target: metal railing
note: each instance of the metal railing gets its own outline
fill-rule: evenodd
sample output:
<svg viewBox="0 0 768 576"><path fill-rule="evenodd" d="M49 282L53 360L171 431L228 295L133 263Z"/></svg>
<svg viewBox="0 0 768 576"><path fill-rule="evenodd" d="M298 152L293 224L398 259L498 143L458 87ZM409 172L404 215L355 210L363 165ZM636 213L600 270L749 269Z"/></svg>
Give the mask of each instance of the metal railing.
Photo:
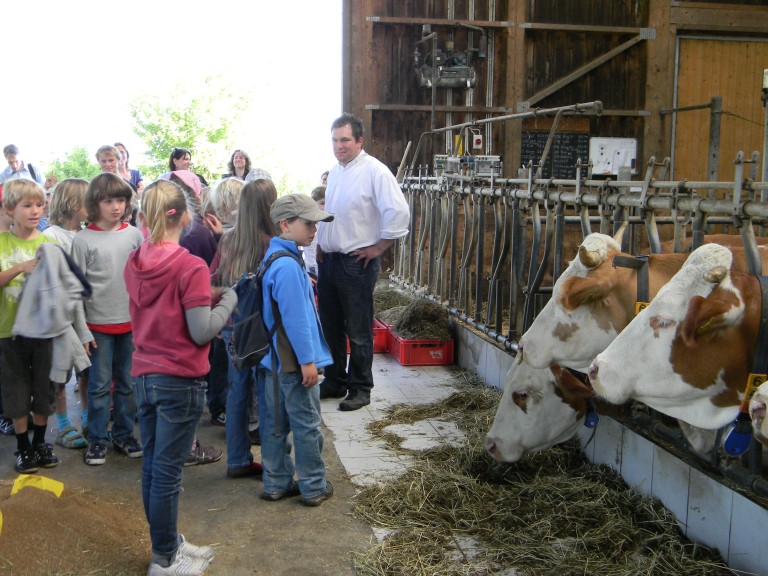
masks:
<svg viewBox="0 0 768 576"><path fill-rule="evenodd" d="M624 235L626 252L661 251L664 239L672 242L677 251L682 251L684 240L689 239L695 249L703 240L704 234L729 231L741 234L751 272L762 273L754 236L762 235L768 220L768 182L757 181L759 155L755 152L747 159L740 151L736 157L733 181L666 181L670 161L650 159L642 179L599 180L590 177L588 165L577 162L572 179L537 178L538 166L530 164L517 179L456 173L431 174L423 167L403 180L402 187L411 208L411 233L396 245L391 280L445 306L458 323L479 331L505 349L515 352L519 338L551 294L552 284L565 267L566 260L575 257L582 238L594 231L611 234L627 221L630 232ZM760 445L756 445L742 466L730 459L716 458L723 474L751 488L757 494L768 497L768 481L761 476ZM676 434L664 434L666 441ZM665 428L655 423L654 429Z"/></svg>

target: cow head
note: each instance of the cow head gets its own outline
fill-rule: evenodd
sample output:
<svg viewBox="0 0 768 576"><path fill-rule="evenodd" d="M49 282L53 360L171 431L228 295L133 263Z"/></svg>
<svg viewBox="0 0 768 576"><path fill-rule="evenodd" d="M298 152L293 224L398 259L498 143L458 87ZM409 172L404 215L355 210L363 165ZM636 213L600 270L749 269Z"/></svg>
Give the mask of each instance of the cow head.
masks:
<svg viewBox="0 0 768 576"><path fill-rule="evenodd" d="M729 271L732 261L731 251L721 245L707 244L694 251L677 274L661 289L653 300L595 360L589 370L590 381L596 393L610 402L616 404L636 399L659 411L702 428L717 428L734 419L738 406L738 397L730 398L722 366L723 351L713 342L719 339L724 328L738 324L743 316L744 304L732 283ZM733 358L738 362L744 355L734 351Z"/></svg>
<svg viewBox="0 0 768 576"><path fill-rule="evenodd" d="M632 273L625 269L613 269L612 264L613 256L621 251L620 241L623 229L613 238L604 234L594 233L586 237L579 248L579 254L556 281L551 298L519 341L520 360L536 368L545 368L554 363L583 371L599 352L605 349L618 333L629 321L626 309L633 309L636 290L633 282L630 292L618 289Z"/></svg>
<svg viewBox="0 0 768 576"><path fill-rule="evenodd" d="M557 384L560 373L559 366L552 369L537 369L524 364L514 364L507 373L504 391L492 426L485 440L485 449L497 460L507 462L517 462L527 453L543 451L572 437L583 422L586 402L576 394L561 391Z"/></svg>

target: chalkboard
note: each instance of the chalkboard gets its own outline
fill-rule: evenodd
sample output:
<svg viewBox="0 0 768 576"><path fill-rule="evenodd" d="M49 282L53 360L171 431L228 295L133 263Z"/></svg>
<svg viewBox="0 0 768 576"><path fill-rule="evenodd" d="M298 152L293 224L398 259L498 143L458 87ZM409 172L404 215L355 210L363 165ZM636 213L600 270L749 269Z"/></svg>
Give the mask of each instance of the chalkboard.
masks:
<svg viewBox="0 0 768 576"><path fill-rule="evenodd" d="M557 132L542 170L542 178L574 179L576 174L575 169L576 162L580 157L583 163L588 162L590 137L588 133ZM539 161L543 152L549 135L549 131L523 131L521 141L521 163L526 167L532 160L535 166Z"/></svg>

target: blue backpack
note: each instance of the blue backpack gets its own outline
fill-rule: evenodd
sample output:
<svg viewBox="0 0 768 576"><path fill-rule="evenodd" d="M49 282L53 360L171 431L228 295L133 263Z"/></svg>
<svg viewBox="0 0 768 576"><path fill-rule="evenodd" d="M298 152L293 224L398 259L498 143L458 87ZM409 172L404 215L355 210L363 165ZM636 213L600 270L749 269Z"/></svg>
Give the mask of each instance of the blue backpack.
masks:
<svg viewBox="0 0 768 576"><path fill-rule="evenodd" d="M263 318L262 303L263 305L262 282L263 275L272 263L278 258L288 256L292 257L300 266L304 266L303 260L293 253L287 250L281 250L273 253L261 264L256 272L249 272L242 275L234 286L234 290L238 298L237 304L232 314L233 326L233 334L229 343L229 348L235 367L240 370L246 370L258 366L271 347L273 337L280 324L279 316L271 330L266 327Z"/></svg>

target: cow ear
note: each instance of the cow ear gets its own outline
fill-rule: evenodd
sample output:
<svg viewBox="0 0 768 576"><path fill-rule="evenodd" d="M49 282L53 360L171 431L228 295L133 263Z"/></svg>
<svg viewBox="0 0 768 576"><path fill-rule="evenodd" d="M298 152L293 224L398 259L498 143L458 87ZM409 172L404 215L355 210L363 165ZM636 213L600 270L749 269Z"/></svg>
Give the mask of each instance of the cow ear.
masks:
<svg viewBox="0 0 768 576"><path fill-rule="evenodd" d="M606 281L598 281L593 278L569 277L564 281L561 292L560 302L563 307L570 312L574 310L581 305L602 300L610 291L611 286Z"/></svg>
<svg viewBox="0 0 768 576"><path fill-rule="evenodd" d="M698 337L728 327L738 320L730 312L733 308L733 303L717 299L694 296L689 303L687 312L681 327L681 336L686 346L694 346Z"/></svg>
<svg viewBox="0 0 768 576"><path fill-rule="evenodd" d="M566 397L571 396L578 398L592 398L595 392L587 385L582 382L572 374L569 370L561 368L558 364L552 364L550 369L554 376L558 387Z"/></svg>

